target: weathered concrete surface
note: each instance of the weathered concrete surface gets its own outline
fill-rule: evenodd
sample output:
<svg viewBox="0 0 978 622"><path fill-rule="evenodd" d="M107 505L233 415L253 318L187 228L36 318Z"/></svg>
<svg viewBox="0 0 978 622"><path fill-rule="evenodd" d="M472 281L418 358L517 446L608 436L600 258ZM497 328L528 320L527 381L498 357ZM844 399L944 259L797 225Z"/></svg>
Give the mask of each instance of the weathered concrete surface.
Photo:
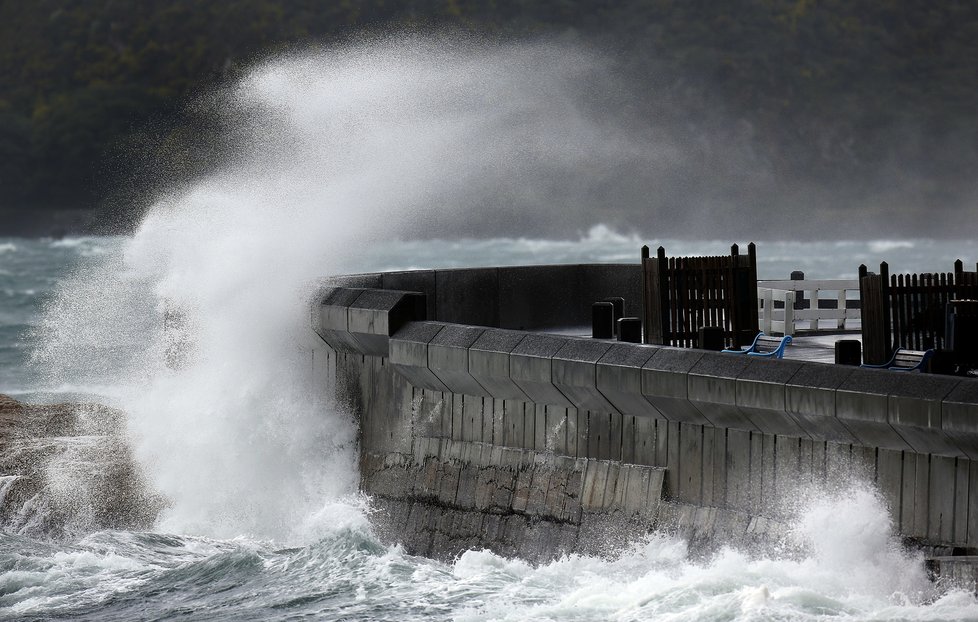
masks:
<svg viewBox="0 0 978 622"><path fill-rule="evenodd" d="M334 354L339 387L361 418L364 488L372 493L393 525L410 525L398 536L424 555L447 556L475 544L537 560L604 541L600 530L633 536L653 528L672 530L703 546L717 539L753 542L776 536L783 502L799 487L857 477L877 485L901 534L926 548L978 553L978 380L901 374L814 363L760 360L708 352L588 340L568 336L420 321L409 322L389 337L390 361L366 350L341 349ZM499 308L481 316L502 326L541 323L536 316L519 319L516 306L503 310L503 301L514 300L520 283L535 289L547 275L568 279L583 275L579 266L458 275L412 276L412 282L434 288L439 301L454 299L442 284L468 281ZM560 300L587 301L587 288L571 284ZM323 330L324 316L314 317L314 326ZM481 313L472 305L465 314Z"/></svg>

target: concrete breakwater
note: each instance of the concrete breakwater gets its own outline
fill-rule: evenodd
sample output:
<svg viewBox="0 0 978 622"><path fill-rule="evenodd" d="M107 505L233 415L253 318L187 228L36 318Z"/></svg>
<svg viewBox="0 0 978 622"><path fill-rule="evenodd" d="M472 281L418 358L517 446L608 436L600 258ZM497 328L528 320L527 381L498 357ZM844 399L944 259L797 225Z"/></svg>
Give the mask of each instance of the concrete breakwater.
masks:
<svg viewBox="0 0 978 622"><path fill-rule="evenodd" d="M380 523L411 552L447 558L475 545L535 560L573 551L598 552L654 528L677 532L697 547L720 541L760 544L777 540L798 485L840 483L853 476L874 483L885 499L899 533L935 554L978 553L978 380L871 370L825 364L764 360L703 351L585 339L563 334L587 321L592 301L622 295L632 307L641 303L639 266L581 265L369 274L334 278L314 306L312 324L325 343L313 360L359 417L362 488L377 499Z"/></svg>

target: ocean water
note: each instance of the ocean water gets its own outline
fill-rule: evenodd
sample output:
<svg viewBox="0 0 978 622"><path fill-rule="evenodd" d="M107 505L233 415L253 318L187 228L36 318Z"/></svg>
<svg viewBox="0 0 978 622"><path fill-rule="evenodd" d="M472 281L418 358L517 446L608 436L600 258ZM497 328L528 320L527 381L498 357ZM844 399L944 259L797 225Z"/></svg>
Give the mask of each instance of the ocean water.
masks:
<svg viewBox="0 0 978 622"><path fill-rule="evenodd" d="M572 556L539 566L473 549L449 564L418 558L376 538L370 527L370 499L358 494L354 420L316 378L308 378L308 352L318 339L308 327L308 300L325 275L390 269L637 260L641 244L664 245L670 254L723 254L731 241L652 240L597 224L566 240L478 236L489 206L502 205L492 219L561 219L556 201L577 182L637 149L628 135L580 108L575 87L602 73L602 65L583 52L552 45L460 45L397 38L355 43L329 53L271 60L197 105L210 109L231 129L228 152L213 173L161 193L130 236L0 241L0 391L26 402L90 401L116 410L87 409L76 426L48 426L4 449L0 463L30 466L39 488L24 496L22 477L0 472L0 618L15 620L421 620L978 620L974 595L931 585L919 557L902 550L880 497L864 483L801 491L783 555L725 548L709 559L690 559L684 541L661 533L600 557ZM814 278L853 277L859 264L890 260L891 270L948 270L955 257L974 263L974 243L908 239L859 242L758 240L761 278L781 278L799 268ZM157 519L127 529L91 508L158 503ZM166 364L176 339L186 348L181 366ZM163 330L174 310L184 319L178 328ZM412 235L421 222L427 236Z"/></svg>

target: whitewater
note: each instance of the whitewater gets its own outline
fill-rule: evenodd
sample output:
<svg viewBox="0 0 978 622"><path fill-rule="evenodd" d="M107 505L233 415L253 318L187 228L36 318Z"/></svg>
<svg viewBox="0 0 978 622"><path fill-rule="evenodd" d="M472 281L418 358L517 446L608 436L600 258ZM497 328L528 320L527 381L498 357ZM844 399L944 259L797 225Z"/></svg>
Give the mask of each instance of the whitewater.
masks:
<svg viewBox="0 0 978 622"><path fill-rule="evenodd" d="M553 42L511 44L389 36L267 61L235 83L210 93L195 104L227 127L227 144L207 174L163 190L130 235L49 240L0 239L0 391L25 402L89 401L115 409L122 456L131 454L147 499L160 499L155 518L142 528L114 529L71 513L53 532L44 507L86 507L84 477L105 469L107 426L96 409L82 417L75 432L18 440L46 484L32 504L6 511L0 539L0 614L4 619L155 620L423 619L658 620L978 620L974 595L931 585L920 558L903 550L879 498L868 484L807 491L781 555L723 548L708 558L690 558L683 540L661 533L600 557L571 556L539 566L473 549L448 564L407 555L394 543L380 541L370 528L370 499L357 492L355 420L321 380L308 374L308 351L317 338L307 324L310 298L326 275L379 269L636 260L641 243L662 244L677 254L720 253L729 242L650 239L598 225L566 241L479 235L488 221L506 221L512 230L586 211L589 188L670 157L680 145L645 145L630 132L594 110L591 91L607 89L605 65L594 54ZM761 278L782 278L797 268L821 278L850 277L859 263L878 261L893 252L938 270L953 261L942 244L925 240L761 243ZM167 364L176 339L188 346L180 365ZM15 481L0 479L0 507ZM176 330L163 330L174 313L182 319Z"/></svg>

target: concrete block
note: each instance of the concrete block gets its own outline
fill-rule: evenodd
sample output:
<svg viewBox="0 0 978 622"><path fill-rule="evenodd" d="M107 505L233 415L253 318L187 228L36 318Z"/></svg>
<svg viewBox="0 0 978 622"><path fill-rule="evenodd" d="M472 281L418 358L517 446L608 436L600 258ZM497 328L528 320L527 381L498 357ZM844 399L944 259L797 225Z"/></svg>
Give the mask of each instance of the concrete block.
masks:
<svg viewBox="0 0 978 622"><path fill-rule="evenodd" d="M552 378L552 357L571 339L554 335L529 333L514 347L510 354L510 377L531 400L538 403L569 407L574 407L573 403L554 386Z"/></svg>
<svg viewBox="0 0 978 622"><path fill-rule="evenodd" d="M568 339L551 358L552 372L552 382L575 408L595 411L612 412L615 408L598 389L596 383L596 363L608 352L612 344L598 340L576 339Z"/></svg>
<svg viewBox="0 0 978 622"><path fill-rule="evenodd" d="M907 375L888 395L888 421L914 450L921 453L931 453L946 456L966 456L948 436L942 428L942 402L959 383L959 379L937 375L912 373Z"/></svg>
<svg viewBox="0 0 978 622"><path fill-rule="evenodd" d="M485 330L484 328L452 324L446 324L428 343L428 367L451 392L475 396L492 396L469 372L469 349Z"/></svg>
<svg viewBox="0 0 978 622"><path fill-rule="evenodd" d="M690 402L699 410L708 422L716 427L755 431L761 430L736 405L736 380L751 362L748 356L708 352L704 354L688 372L688 394Z"/></svg>
<svg viewBox="0 0 978 622"><path fill-rule="evenodd" d="M952 440L956 446L960 448L973 460L978 459L978 379L961 379L961 380L943 399L941 409L941 424L944 431Z"/></svg>
<svg viewBox="0 0 978 622"><path fill-rule="evenodd" d="M530 400L512 379L510 372L511 360L510 353L527 336L524 332L494 329L486 329L470 346L468 352L468 372L489 394L498 399L506 399L527 401Z"/></svg>
<svg viewBox="0 0 978 622"><path fill-rule="evenodd" d="M590 314L581 310L582 290L580 279L581 267L577 265L555 266L525 266L503 267L498 269L499 327L520 330L533 330L557 327L584 326L589 322Z"/></svg>
<svg viewBox="0 0 978 622"><path fill-rule="evenodd" d="M839 387L836 392L836 413L838 418L853 435L861 445L900 450L913 450L893 428L888 421L888 397L906 377L904 373L881 370L856 368Z"/></svg>
<svg viewBox="0 0 978 622"><path fill-rule="evenodd" d="M708 423L700 411L689 402L688 373L704 355L705 351L673 348L658 348L651 358L644 364L641 371L642 391L643 395L653 406L662 418L672 421L683 421L693 423Z"/></svg>
<svg viewBox="0 0 978 622"><path fill-rule="evenodd" d="M389 361L392 368L404 377L414 386L435 391L448 392L450 391L431 370L428 365L428 344L446 325L441 323L431 322L412 322L401 329L390 339L389 350Z"/></svg>
<svg viewBox="0 0 978 622"><path fill-rule="evenodd" d="M389 356L389 338L408 322L426 320L426 300L424 294L392 290L379 290L367 289L348 306L348 329L355 337L364 355Z"/></svg>
<svg viewBox="0 0 978 622"><path fill-rule="evenodd" d="M640 344L616 343L611 345L596 364L596 389L620 412L627 415L653 417L663 416L642 393L642 368L659 348Z"/></svg>
<svg viewBox="0 0 978 622"><path fill-rule="evenodd" d="M413 270L409 271L402 271L381 273L382 284L378 289L418 292L426 295L426 318L432 320L439 320L436 314L436 283L434 270ZM451 320L440 320L444 321L453 321Z"/></svg>
<svg viewBox="0 0 978 622"><path fill-rule="evenodd" d="M739 409L747 415L756 428L767 434L779 434L800 437L809 437L803 427L786 411L785 386L802 366L800 362L751 357L746 367L736 380L736 403Z"/></svg>
<svg viewBox="0 0 978 622"><path fill-rule="evenodd" d="M590 510L598 510L604 507L604 496L610 463L602 460L588 460L587 467L584 476L584 484L582 498L582 506L585 511Z"/></svg>
<svg viewBox="0 0 978 622"><path fill-rule="evenodd" d="M472 269L436 270L436 309L434 317L441 321L489 327L499 327L499 284L497 268L476 268Z"/></svg>
<svg viewBox="0 0 978 622"><path fill-rule="evenodd" d="M812 439L840 442L858 442L857 438L836 417L836 391L855 369L849 366L832 365L819 363L807 363L802 365L785 385L785 393L786 409Z"/></svg>
<svg viewBox="0 0 978 622"><path fill-rule="evenodd" d="M335 350L343 352L358 352L359 344L349 331L348 314L349 306L366 290L358 288L331 287L325 289L320 293L321 301L316 310L312 323L314 331L328 344Z"/></svg>

